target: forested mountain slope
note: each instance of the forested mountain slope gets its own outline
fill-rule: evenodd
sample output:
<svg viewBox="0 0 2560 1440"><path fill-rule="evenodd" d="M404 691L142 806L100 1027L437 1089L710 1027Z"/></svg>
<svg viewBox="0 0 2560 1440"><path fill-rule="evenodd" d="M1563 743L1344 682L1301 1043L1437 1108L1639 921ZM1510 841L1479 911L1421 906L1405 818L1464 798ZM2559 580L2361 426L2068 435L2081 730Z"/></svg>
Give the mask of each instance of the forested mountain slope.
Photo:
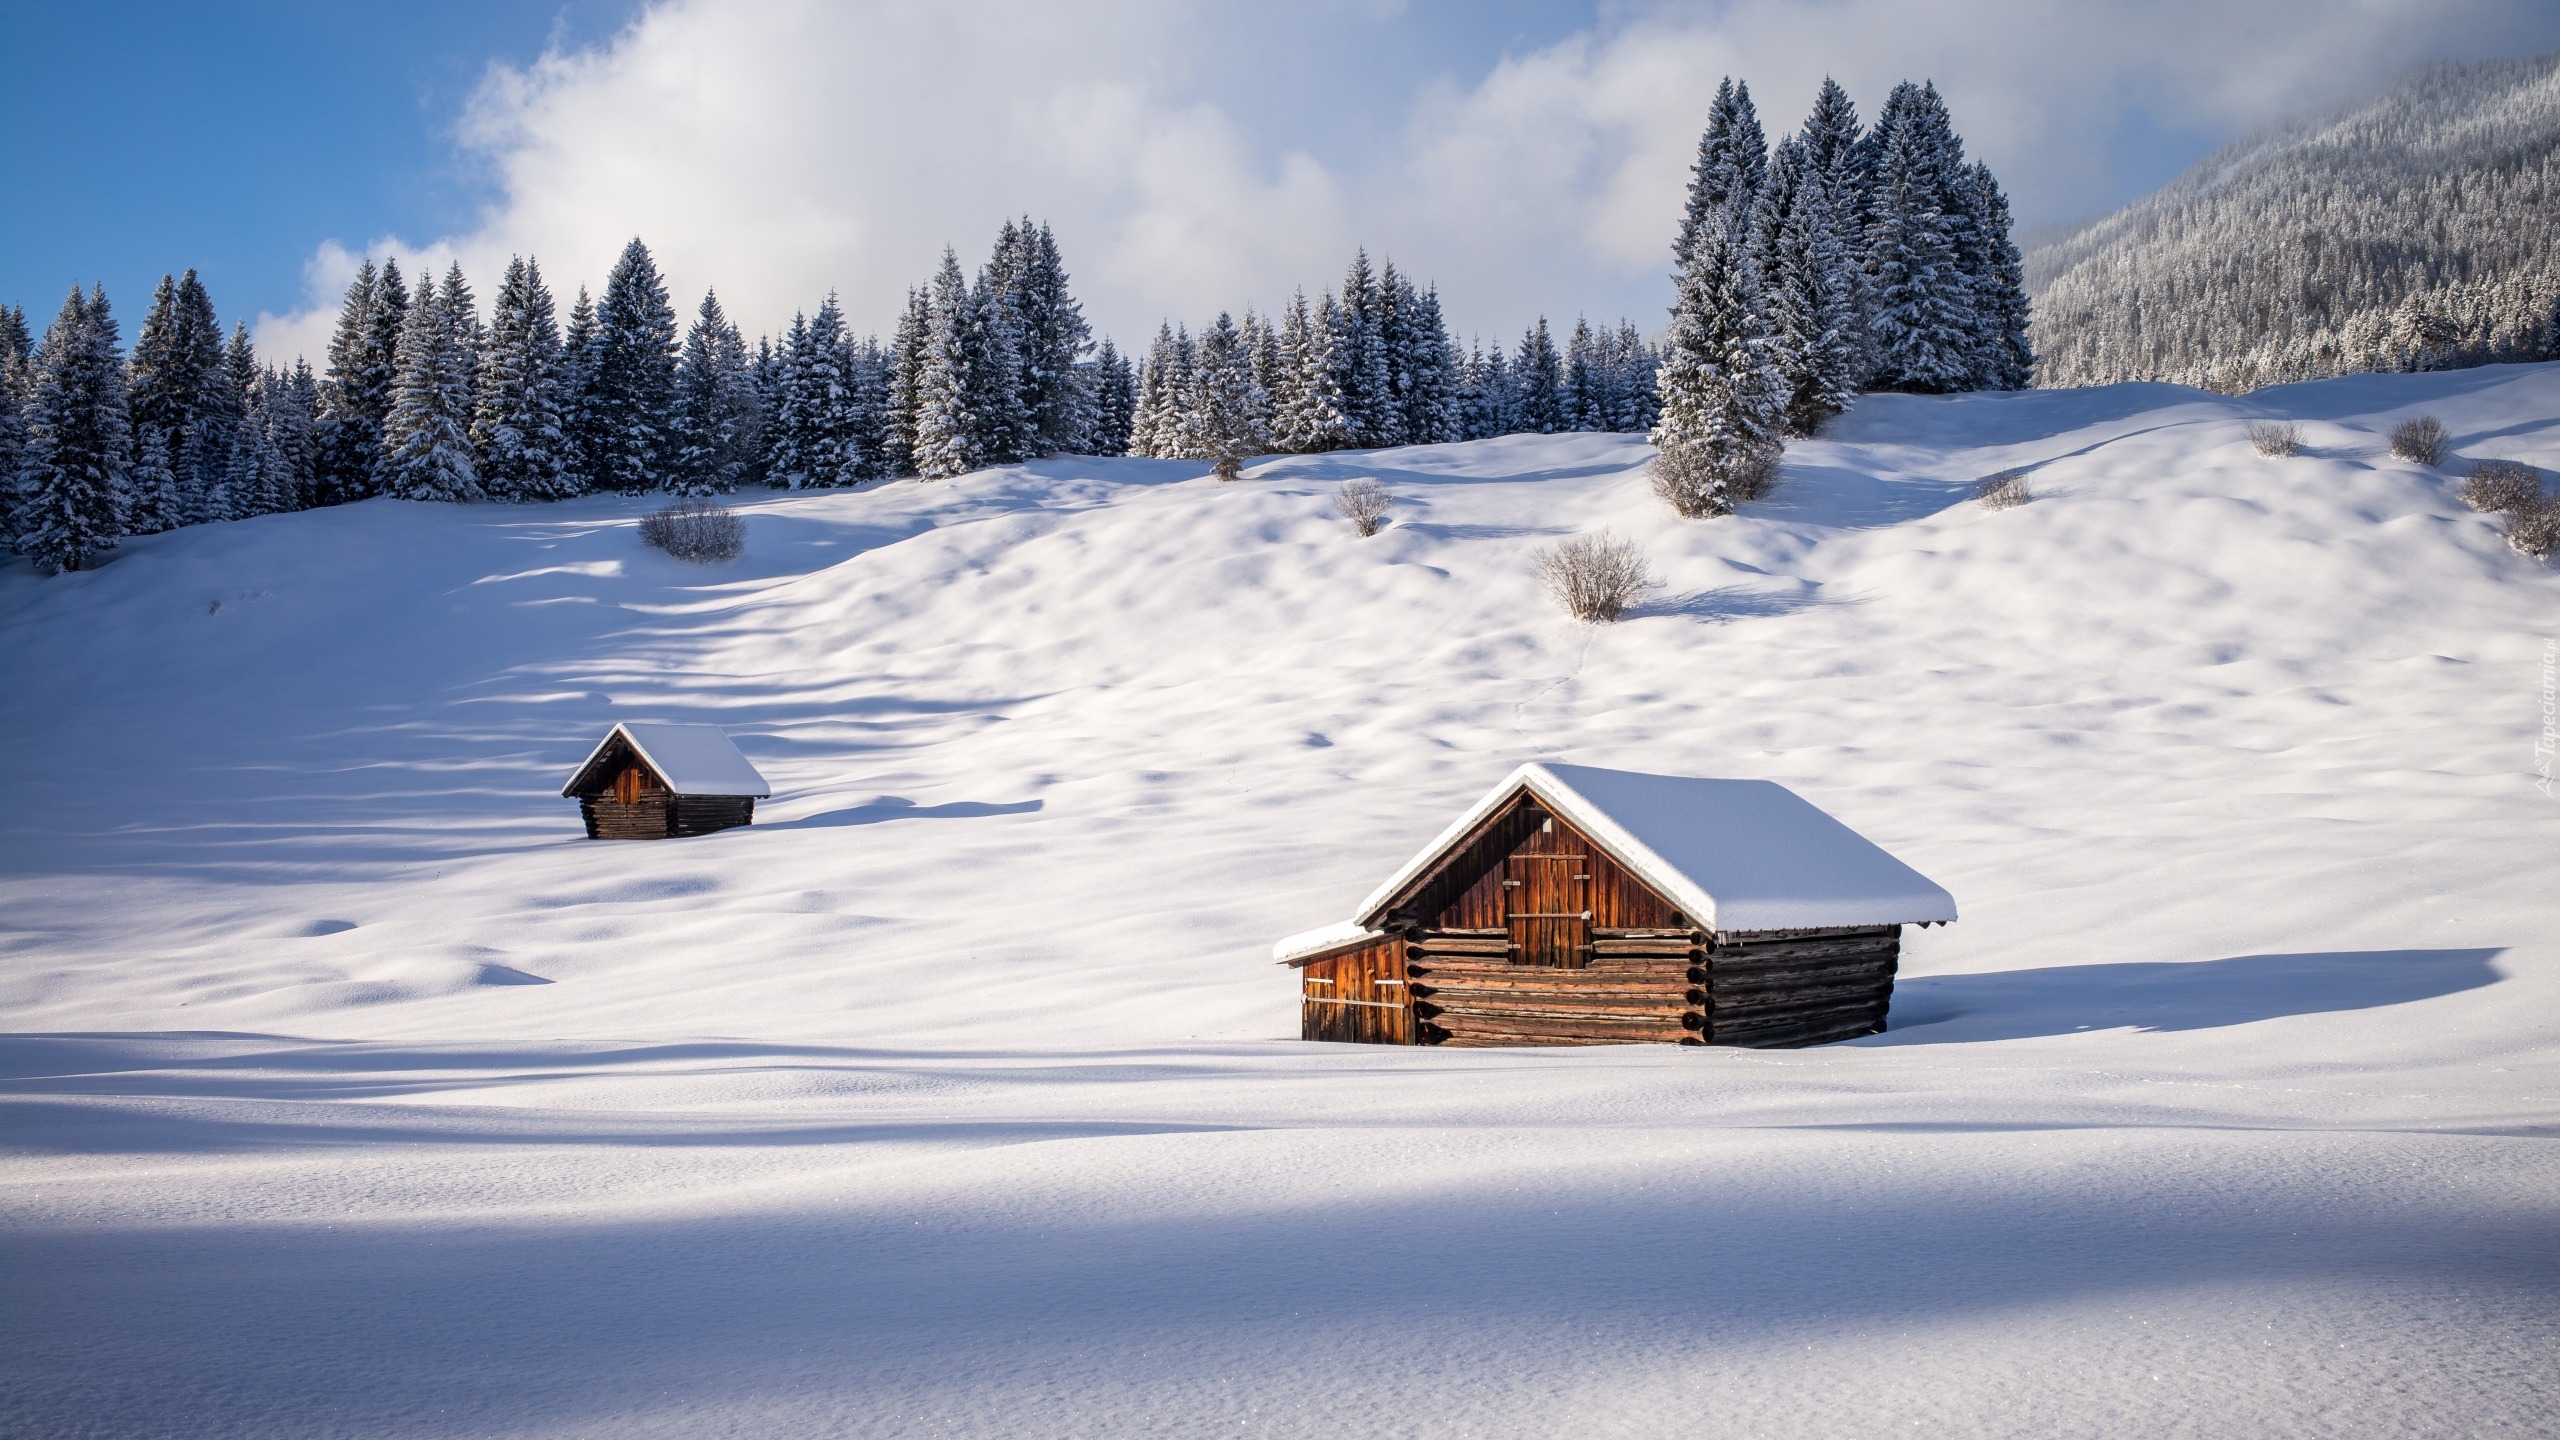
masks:
<svg viewBox="0 0 2560 1440"><path fill-rule="evenodd" d="M2252 136L2207 158L2170 186L2026 258L2042 386L2166 380L2233 392L2317 376L2375 370L2425 370L2541 357L2554 352L2553 309L2560 292L2560 52L2532 59L2430 66L2372 100Z"/></svg>

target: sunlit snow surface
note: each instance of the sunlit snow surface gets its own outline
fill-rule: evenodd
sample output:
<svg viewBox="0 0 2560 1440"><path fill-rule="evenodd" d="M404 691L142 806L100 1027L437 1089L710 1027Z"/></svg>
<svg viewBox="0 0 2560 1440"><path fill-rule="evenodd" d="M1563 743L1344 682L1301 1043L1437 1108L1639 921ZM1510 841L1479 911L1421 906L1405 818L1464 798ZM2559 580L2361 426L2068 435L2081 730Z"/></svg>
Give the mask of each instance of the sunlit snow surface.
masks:
<svg viewBox="0 0 2560 1440"><path fill-rule="evenodd" d="M2166 387L1866 403L1739 518L1684 525L1648 496L1635 437L1565 436L1267 462L1223 487L1182 462L1071 460L858 493L749 497L746 558L699 570L637 547L637 500L454 509L382 502L134 541L94 574L0 573L0 1145L0 1433L34 1436L1357 1435L2546 1435L2560 1428L2560 815L2532 775L2560 577L2518 557L2432 473L2381 453L2392 420L2435 413L2463 455L2560 464L2560 366L2325 382L2231 400ZM1950 889L1965 919L1910 937L1888 1034L1819 1050L1426 1051L1304 1045L1274 939L1336 918L1512 766L1527 759L1778 780ZM617 718L720 724L775 787L752 829L662 844L586 843L559 780ZM1579 629L1537 592L1528 557L1561 534L1606 527L1643 539L1665 584L1624 624ZM1329 512L1333 485L1365 474L1396 494L1395 524L1364 542ZM2024 465L2040 498L1995 514L1965 500L1976 477ZM2303 457L2252 454L2244 420L2304 419Z"/></svg>

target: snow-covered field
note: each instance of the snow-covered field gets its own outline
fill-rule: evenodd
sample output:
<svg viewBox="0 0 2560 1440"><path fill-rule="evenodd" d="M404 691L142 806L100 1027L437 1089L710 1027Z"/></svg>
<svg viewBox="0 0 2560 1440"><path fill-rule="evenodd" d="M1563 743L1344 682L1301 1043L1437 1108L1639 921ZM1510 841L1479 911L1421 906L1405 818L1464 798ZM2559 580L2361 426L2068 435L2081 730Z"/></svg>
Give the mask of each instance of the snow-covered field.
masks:
<svg viewBox="0 0 2560 1440"><path fill-rule="evenodd" d="M2534 783L2560 577L2519 557L2433 473L2383 455L2391 421L2433 412L2463 455L2560 464L2560 365L2331 381L2233 400L2165 387L1867 402L1740 518L1680 524L1647 494L1635 437L1557 436L1265 462L1225 487L1174 461L1050 462L947 482L750 500L747 558L698 570L636 546L637 502L606 498L526 509L368 504L139 540L94 574L0 573L0 1216L0 1432L23 1436L1392 1435L2550 1435L2560 1417L2560 803ZM1628 1047L1471 1053L1304 1045L1273 938L1332 920L1517 761L1779 779L1952 889L1966 918L1911 937L1889 1034L1797 1053ZM614 718L723 724L775 785L752 830L649 845L586 843L558 784ZM1561 534L1606 527L1643 539L1665 584L1624 624L1577 628L1536 591L1528 557ZM1364 542L1329 512L1332 486L1364 474L1398 496L1394 527ZM1965 501L1976 476L2028 464L2039 499L1996 514ZM2306 420L2306 456L2257 457L2242 424L2265 414Z"/></svg>

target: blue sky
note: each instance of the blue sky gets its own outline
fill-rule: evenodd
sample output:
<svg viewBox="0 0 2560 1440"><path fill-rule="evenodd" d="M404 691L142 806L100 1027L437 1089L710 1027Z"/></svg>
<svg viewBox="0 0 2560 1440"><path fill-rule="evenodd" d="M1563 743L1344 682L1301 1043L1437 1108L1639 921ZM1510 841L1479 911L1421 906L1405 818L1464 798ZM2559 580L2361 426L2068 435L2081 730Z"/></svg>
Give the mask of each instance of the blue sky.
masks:
<svg viewBox="0 0 2560 1440"><path fill-rule="evenodd" d="M2024 224L2090 215L2143 193L2246 128L2364 89L2418 58L2530 53L2560 45L2560 9L2509 0L2364 0L2351 8L2288 0L2027 5L2023 0L1717 0L1713 3L1331 0L1264 6L1199 1L675 0L655 8L596 0L535 7L462 0L426 10L273 1L253 4L97 3L0 8L0 51L12 59L13 122L0 130L11 218L0 230L0 297L47 318L71 282L104 280L130 326L160 273L197 266L227 318L259 319L263 345L307 349L357 254L462 259L484 290L509 252L537 253L563 291L594 280L632 232L657 247L684 304L715 283L752 330L840 288L858 326L881 326L946 242L973 260L1003 215L1029 210L1054 219L1096 319L1121 337L1329 282L1362 242L1441 282L1457 325L1503 333L1537 313L1651 316L1683 166L1715 79L1729 70L1753 81L1773 133L1793 125L1821 74L1838 73L1868 113L1902 74L1936 75L1975 151L2002 172Z"/></svg>
<svg viewBox="0 0 2560 1440"><path fill-rule="evenodd" d="M484 175L455 155L450 123L493 59L531 61L551 43L592 43L620 26L631 6L598 2L545 7L451 0L431 12L338 3L183 4L82 0L80 4L0 5L0 54L8 55L13 114L0 131L0 172L7 175L9 223L0 227L0 296L49 317L71 282L103 280L129 320L160 273L197 266L228 311L282 310L300 297L302 267L322 238L450 232L489 197Z"/></svg>

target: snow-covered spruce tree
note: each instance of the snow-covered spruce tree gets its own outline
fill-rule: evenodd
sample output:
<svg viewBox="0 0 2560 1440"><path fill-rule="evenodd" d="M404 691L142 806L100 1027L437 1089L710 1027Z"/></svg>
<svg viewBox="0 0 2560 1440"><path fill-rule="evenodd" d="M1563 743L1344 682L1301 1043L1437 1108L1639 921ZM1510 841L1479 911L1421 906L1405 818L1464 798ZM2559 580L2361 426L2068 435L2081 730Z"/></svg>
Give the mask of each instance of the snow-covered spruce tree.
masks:
<svg viewBox="0 0 2560 1440"><path fill-rule="evenodd" d="M366 261L349 291L330 347L323 387L322 482L325 504L336 504L376 494L384 420L390 408L398 345L411 300L396 260L387 257L377 271Z"/></svg>
<svg viewBox="0 0 2560 1440"><path fill-rule="evenodd" d="M767 430L766 459L768 482L775 487L797 489L811 484L811 476L822 473L826 464L823 410L823 373L815 381L806 374L806 363L811 353L810 323L805 313L797 312L774 352L766 399Z"/></svg>
<svg viewBox="0 0 2560 1440"><path fill-rule="evenodd" d="M21 503L20 478L26 459L25 414L32 346L21 308L14 306L0 306L0 548L14 549L16 518Z"/></svg>
<svg viewBox="0 0 2560 1440"><path fill-rule="evenodd" d="M479 366L471 433L481 487L492 499L520 502L563 498L578 491L569 467L568 444L561 392L561 344L553 300L533 259L513 256L493 302L493 314Z"/></svg>
<svg viewBox="0 0 2560 1440"><path fill-rule="evenodd" d="M600 487L596 457L601 453L596 383L599 370L600 336L597 308L582 285L563 326L558 386L566 444L565 461L574 493L587 493Z"/></svg>
<svg viewBox="0 0 2560 1440"><path fill-rule="evenodd" d="M1459 363L1434 285L1416 292L1406 281L1399 307L1405 317L1403 342L1398 362L1403 378L1403 438L1409 444L1444 443L1458 438Z"/></svg>
<svg viewBox="0 0 2560 1440"><path fill-rule="evenodd" d="M1258 453L1267 442L1256 415L1261 406L1252 377L1250 350L1230 314L1222 312L1200 337L1193 381L1191 428L1201 457L1213 462L1215 475L1223 482L1236 479L1245 460Z"/></svg>
<svg viewBox="0 0 2560 1440"><path fill-rule="evenodd" d="M671 448L667 427L673 411L678 329L668 292L645 245L635 237L617 259L596 309L595 367L588 395L593 450L588 456L596 487L640 494L663 486Z"/></svg>
<svg viewBox="0 0 2560 1440"><path fill-rule="evenodd" d="M1257 436L1255 454L1276 450L1276 394L1281 370L1276 325L1248 307L1239 325L1255 407L1253 421Z"/></svg>
<svg viewBox="0 0 2560 1440"><path fill-rule="evenodd" d="M1083 446L1093 424L1089 377L1078 365L1090 342L1090 329L1070 291L1069 278L1050 227L1044 222L1035 229L1027 215L1014 230L1015 263L1007 267L1000 293L1012 323L1019 362L1018 402L1030 438L1022 450L1028 456L1071 452Z"/></svg>
<svg viewBox="0 0 2560 1440"><path fill-rule="evenodd" d="M1461 422L1464 439L1489 439L1512 433L1516 428L1516 392L1506 354L1499 344L1487 352L1479 343L1473 348L1467 367L1465 389L1461 399Z"/></svg>
<svg viewBox="0 0 2560 1440"><path fill-rule="evenodd" d="M975 433L975 446L983 464L1009 464L1030 457L1035 443L1019 379L1021 368L1017 327L1001 293L984 285L970 289L963 315L965 413Z"/></svg>
<svg viewBox="0 0 2560 1440"><path fill-rule="evenodd" d="M847 334L839 298L831 291L804 329L796 327L782 374L787 395L782 411L792 432L780 448L789 461L778 477L789 488L828 488L858 484L869 468L865 410L852 342Z"/></svg>
<svg viewBox="0 0 2560 1440"><path fill-rule="evenodd" d="M1171 322L1163 321L1138 369L1138 381L1134 406L1129 454L1161 458L1160 438L1171 424L1179 405L1179 385L1173 371L1174 336Z"/></svg>
<svg viewBox="0 0 2560 1440"><path fill-rule="evenodd" d="M298 358L290 372L268 367L261 374L259 384L259 410L272 457L263 504L271 514L309 509L312 497L317 387L308 366Z"/></svg>
<svg viewBox="0 0 2560 1440"><path fill-rule="evenodd" d="M1877 126L1868 235L1867 268L1872 309L1869 319L1873 381L1882 389L1938 394L1965 388L1972 375L1975 321L1970 284L1960 267L1957 249L1959 221L1943 208L1950 185L1942 119L1933 91L1906 82L1895 89Z"/></svg>
<svg viewBox="0 0 2560 1440"><path fill-rule="evenodd" d="M1821 176L1837 213L1851 226L1859 225L1864 211L1865 174L1861 149L1862 127L1854 103L1843 88L1827 75L1799 134L1808 168Z"/></svg>
<svg viewBox="0 0 2560 1440"><path fill-rule="evenodd" d="M1775 363L1786 384L1786 430L1790 435L1809 436L1853 402L1864 370L1863 347L1858 344L1855 296L1823 175L1798 137L1780 143L1767 184L1754 211L1755 242Z"/></svg>
<svg viewBox="0 0 2560 1440"><path fill-rule="evenodd" d="M1607 416L1615 408L1610 375L1600 352L1601 344L1585 317L1579 317L1565 348L1560 403L1565 431L1599 431L1607 429Z"/></svg>
<svg viewBox="0 0 2560 1440"><path fill-rule="evenodd" d="M27 410L27 444L16 546L44 573L89 569L118 543L131 440L123 364L116 325L101 286L85 297L74 287L37 352Z"/></svg>
<svg viewBox="0 0 2560 1440"><path fill-rule="evenodd" d="M1675 261L1684 265L1701 227L1730 210L1738 201L1746 207L1766 177L1768 146L1747 86L1726 76L1721 82L1712 103L1693 169L1682 225L1674 246Z"/></svg>
<svg viewBox="0 0 2560 1440"><path fill-rule="evenodd" d="M853 413L858 454L856 474L863 479L886 477L891 472L881 447L888 423L890 391L894 376L894 358L875 333L847 346L854 391Z"/></svg>
<svg viewBox="0 0 2560 1440"><path fill-rule="evenodd" d="M1561 361L1552 340L1546 318L1542 315L1524 335L1512 372L1514 394L1513 429L1525 433L1556 433L1564 428Z"/></svg>
<svg viewBox="0 0 2560 1440"><path fill-rule="evenodd" d="M755 424L756 397L743 338L727 318L714 293L707 291L679 358L671 487L677 493L694 495L731 492L745 479Z"/></svg>
<svg viewBox="0 0 2560 1440"><path fill-rule="evenodd" d="M1629 319L1622 319L1612 340L1611 353L1619 405L1610 428L1620 432L1649 432L1661 407L1656 381L1659 357Z"/></svg>
<svg viewBox="0 0 2560 1440"><path fill-rule="evenodd" d="M1284 394L1275 399L1275 430L1280 447L1294 453L1318 453L1347 447L1352 443L1352 429L1338 384L1339 371L1333 346L1338 329L1334 316L1335 302L1327 295L1320 309L1312 310L1301 288L1282 317L1280 340L1283 368L1289 373Z"/></svg>
<svg viewBox="0 0 2560 1440"><path fill-rule="evenodd" d="M231 439L240 422L240 398L224 369L224 342L209 295L191 268L179 281L164 275L140 329L128 369L128 394L132 423L156 430L166 439L176 483L177 509L164 513L155 498L149 509L137 507L125 516L126 533L145 534L212 519L229 519L216 495L225 477Z"/></svg>
<svg viewBox="0 0 2560 1440"><path fill-rule="evenodd" d="M1983 270L1973 278L1975 322L1974 387L2015 391L2031 384L2034 358L2030 337L2031 304L2025 289L2022 255L2011 234L2011 212L2005 193L1986 164L1975 162L1969 177Z"/></svg>
<svg viewBox="0 0 2560 1440"><path fill-rule="evenodd" d="M262 379L253 373L245 387L242 421L233 438L220 499L226 518L243 519L276 511L275 495L283 486L279 473L284 465L269 432Z"/></svg>
<svg viewBox="0 0 2560 1440"><path fill-rule="evenodd" d="M917 428L921 395L920 383L932 338L932 314L925 290L910 287L905 307L890 343L878 460L884 474L902 477L918 474L916 459Z"/></svg>
<svg viewBox="0 0 2560 1440"><path fill-rule="evenodd" d="M1157 453L1166 458L1209 459L1204 419L1200 406L1200 358L1197 344L1184 324L1175 325L1165 407L1159 424Z"/></svg>
<svg viewBox="0 0 2560 1440"><path fill-rule="evenodd" d="M957 476L994 462L985 445L990 430L1010 432L1012 415L995 424L977 409L993 389L1011 390L1012 357L991 351L988 324L991 296L973 296L953 251L947 248L931 291L929 341L918 381L916 460L918 472L929 479Z"/></svg>
<svg viewBox="0 0 2560 1440"><path fill-rule="evenodd" d="M445 308L445 324L453 327L453 350L463 363L463 415L467 415L479 405L479 364L481 353L489 344L489 331L479 317L479 297L471 294L471 282L463 278L463 260L445 266L445 282L437 303Z"/></svg>
<svg viewBox="0 0 2560 1440"><path fill-rule="evenodd" d="M1136 378L1127 359L1121 355L1111 340L1104 338L1093 362L1094 372L1090 390L1094 398L1094 422L1084 448L1088 453L1109 458L1129 454L1137 400Z"/></svg>
<svg viewBox="0 0 2560 1440"><path fill-rule="evenodd" d="M124 534L155 533L175 527L163 518L184 514L185 505L172 460L172 448L166 434L154 425L132 426L131 458L123 491L124 520L121 528ZM153 516L153 530L145 531L131 518L138 513Z"/></svg>
<svg viewBox="0 0 2560 1440"><path fill-rule="evenodd" d="M378 469L383 493L396 499L460 503L481 497L468 433L470 416L463 403L469 391L461 381L463 355L441 295L424 284L409 310L398 349L392 406L384 421L383 454Z"/></svg>
<svg viewBox="0 0 2560 1440"><path fill-rule="evenodd" d="M1365 448L1393 443L1391 426L1397 418L1384 331L1384 306L1378 280L1362 247L1346 272L1341 296L1326 316L1331 333L1333 377L1352 446Z"/></svg>
<svg viewBox="0 0 2560 1440"><path fill-rule="evenodd" d="M260 370L244 324L236 324L224 354L218 403L225 409L222 465L215 482L198 496L195 513L199 524L239 519L263 513L270 466L263 414L259 406Z"/></svg>
<svg viewBox="0 0 2560 1440"><path fill-rule="evenodd" d="M1696 232L1688 261L1682 266L1660 371L1661 411L1650 437L1661 452L1653 464L1655 489L1685 518L1727 514L1741 501L1763 493L1774 477L1781 450L1785 385L1769 354L1768 332L1758 292L1758 269L1749 249L1743 216L1731 215Z"/></svg>

